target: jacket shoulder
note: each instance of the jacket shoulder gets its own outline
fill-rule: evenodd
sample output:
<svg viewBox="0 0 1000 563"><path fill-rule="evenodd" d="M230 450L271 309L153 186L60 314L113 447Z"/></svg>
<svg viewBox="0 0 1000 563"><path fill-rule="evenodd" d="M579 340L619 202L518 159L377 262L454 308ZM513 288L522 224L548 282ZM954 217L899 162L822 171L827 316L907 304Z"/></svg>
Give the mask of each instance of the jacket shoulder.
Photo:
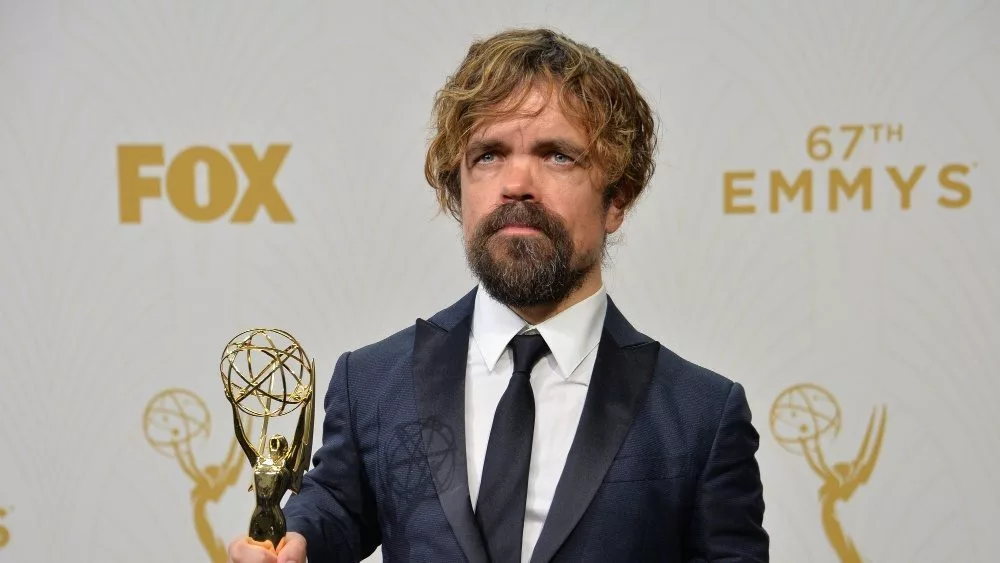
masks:
<svg viewBox="0 0 1000 563"><path fill-rule="evenodd" d="M684 403L694 402L701 407L720 402L719 408L725 403L736 382L712 370L685 359L650 336L636 329L609 296L606 324L609 333L618 345L626 347L655 345L659 348L652 382L655 387L662 386L670 390L669 397L677 397Z"/></svg>
<svg viewBox="0 0 1000 563"><path fill-rule="evenodd" d="M715 371L694 362L683 357L661 344L657 364L656 377L664 377L672 379L675 384L703 394L727 396L735 383L734 380Z"/></svg>
<svg viewBox="0 0 1000 563"><path fill-rule="evenodd" d="M365 365L373 362L381 364L384 369L386 362L390 365L396 364L400 361L409 361L411 357L416 333L416 322L378 341L345 353L349 356L352 367ZM463 319L471 314L475 301L476 289L473 289L452 305L434 314L426 322L448 330L452 328Z"/></svg>
<svg viewBox="0 0 1000 563"><path fill-rule="evenodd" d="M394 333L376 342L348 351L343 355L348 356L351 371L370 369L378 369L382 371L410 358L414 340L415 326L409 326Z"/></svg>

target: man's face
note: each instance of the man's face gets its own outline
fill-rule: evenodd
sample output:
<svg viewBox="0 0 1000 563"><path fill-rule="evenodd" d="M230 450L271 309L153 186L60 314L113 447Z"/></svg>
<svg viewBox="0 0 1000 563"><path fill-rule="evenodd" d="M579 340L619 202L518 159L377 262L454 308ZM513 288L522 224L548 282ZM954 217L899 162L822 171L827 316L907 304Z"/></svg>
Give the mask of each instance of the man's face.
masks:
<svg viewBox="0 0 1000 563"><path fill-rule="evenodd" d="M557 98L546 90L534 89L524 101L521 114L487 123L471 134L461 166L461 207L467 257L474 273L493 296L509 306L518 307L558 303L584 282L588 275L599 271L606 235L617 230L622 222L622 212L614 203L607 204L603 194L604 174L597 165L583 166L578 160L587 144L586 132L564 115Z"/></svg>

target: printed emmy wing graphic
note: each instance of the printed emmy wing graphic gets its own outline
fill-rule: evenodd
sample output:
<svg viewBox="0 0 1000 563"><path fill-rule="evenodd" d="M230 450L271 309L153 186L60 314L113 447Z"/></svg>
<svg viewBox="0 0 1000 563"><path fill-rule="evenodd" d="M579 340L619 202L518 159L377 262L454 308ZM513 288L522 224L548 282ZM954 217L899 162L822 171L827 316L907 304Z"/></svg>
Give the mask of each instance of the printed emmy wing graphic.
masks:
<svg viewBox="0 0 1000 563"><path fill-rule="evenodd" d="M0 522L0 549L3 549L8 543L10 539L10 534L7 528L3 526L2 522ZM0 520L7 515L7 511L0 507Z"/></svg>
<svg viewBox="0 0 1000 563"><path fill-rule="evenodd" d="M782 392L773 403L770 415L770 428L777 442L788 451L804 457L808 465L822 481L819 491L821 522L828 540L842 563L861 563L863 559L857 547L842 526L836 512L837 502L848 502L859 487L868 482L877 463L883 440L887 418L886 406L872 410L865 435L854 460L830 464L824 452L822 439L839 434L842 422L840 407L835 397L827 390L814 384L801 384L789 388Z"/></svg>
<svg viewBox="0 0 1000 563"><path fill-rule="evenodd" d="M178 388L169 388L155 395L146 406L143 422L144 433L149 445L162 455L176 460L182 470L191 480L193 484L190 494L195 528L199 539L212 563L225 563L228 559L225 542L215 534L207 514L208 502L217 503L226 491L236 483L243 468L238 442L234 437L229 445L224 459L221 463L207 464L197 459L195 443L207 439L211 430L211 422L209 410L202 399L190 390Z"/></svg>
<svg viewBox="0 0 1000 563"><path fill-rule="evenodd" d="M311 453L315 400L315 363L308 359L302 347L290 333L276 329L252 329L239 334L227 344L220 365L226 396L232 408L235 436L252 467L253 479L251 486L256 504L251 517L248 536L258 543L270 542L271 549L277 549L287 529L280 504L285 492L299 493ZM298 411L298 420L291 440L279 433L268 434L272 421L293 414ZM243 422L241 414L261 419L260 431L255 437Z"/></svg>

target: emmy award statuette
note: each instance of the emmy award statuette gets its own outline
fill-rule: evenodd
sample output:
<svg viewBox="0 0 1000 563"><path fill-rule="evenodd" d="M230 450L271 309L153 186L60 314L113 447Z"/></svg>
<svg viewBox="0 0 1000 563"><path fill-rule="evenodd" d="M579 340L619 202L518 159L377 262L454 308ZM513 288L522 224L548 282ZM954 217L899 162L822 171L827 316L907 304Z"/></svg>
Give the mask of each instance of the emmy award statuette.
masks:
<svg viewBox="0 0 1000 563"><path fill-rule="evenodd" d="M222 356L220 368L226 396L232 407L236 438L248 458L253 474L251 489L255 494L255 506L250 521L248 536L259 543L270 542L270 548L276 551L286 532L285 518L280 503L286 491L300 493L303 476L312 454L312 440L315 405L315 362L308 359L303 349L293 336L282 330L257 328L240 333L228 343ZM270 424L297 411L298 419L291 441L279 433L268 435ZM260 424L244 425L242 415L261 419ZM254 437L247 434L247 426L261 429Z"/></svg>

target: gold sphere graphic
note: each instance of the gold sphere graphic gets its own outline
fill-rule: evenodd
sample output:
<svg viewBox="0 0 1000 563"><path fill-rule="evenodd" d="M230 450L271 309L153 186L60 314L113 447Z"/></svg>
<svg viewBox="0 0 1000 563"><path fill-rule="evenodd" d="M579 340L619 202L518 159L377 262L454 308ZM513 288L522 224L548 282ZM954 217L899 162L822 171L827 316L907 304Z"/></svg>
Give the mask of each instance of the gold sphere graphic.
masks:
<svg viewBox="0 0 1000 563"><path fill-rule="evenodd" d="M240 410L248 415L265 417L280 416L293 412L310 397L314 369L300 344L288 333L282 330L258 328L246 331L233 338L225 347L220 366L222 379L227 395Z"/></svg>
<svg viewBox="0 0 1000 563"><path fill-rule="evenodd" d="M792 453L803 454L803 448L814 449L819 446L820 439L831 433L837 436L841 426L841 415L840 408L834 396L828 391L814 384L799 384L791 387L782 392L773 403L770 413L770 428L777 442L784 448Z"/></svg>
<svg viewBox="0 0 1000 563"><path fill-rule="evenodd" d="M196 438L207 438L210 432L210 417L208 409L203 400L192 392L184 389L167 389L154 396L147 405L143 419L143 427L146 439L161 454L173 457L177 446L189 444Z"/></svg>

